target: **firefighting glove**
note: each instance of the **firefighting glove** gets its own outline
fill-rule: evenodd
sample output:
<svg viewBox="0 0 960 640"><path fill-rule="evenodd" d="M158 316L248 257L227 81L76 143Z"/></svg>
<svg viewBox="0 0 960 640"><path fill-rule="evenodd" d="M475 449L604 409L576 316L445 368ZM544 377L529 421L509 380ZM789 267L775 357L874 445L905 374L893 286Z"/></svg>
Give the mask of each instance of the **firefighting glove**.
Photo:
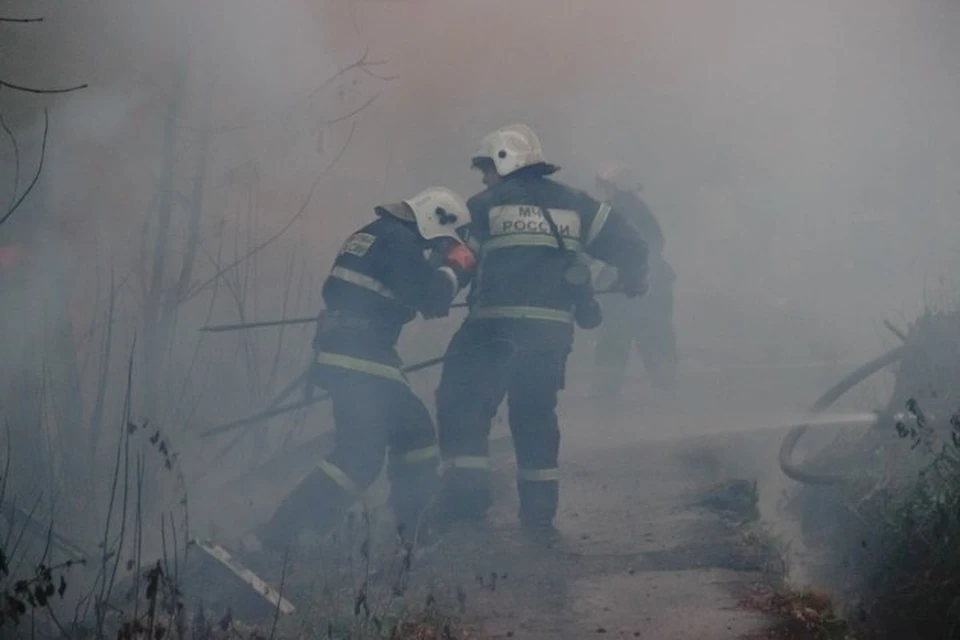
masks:
<svg viewBox="0 0 960 640"><path fill-rule="evenodd" d="M600 326L603 320L602 310L597 300L593 296L577 302L574 308L574 318L578 327L585 330L590 330Z"/></svg>
<svg viewBox="0 0 960 640"><path fill-rule="evenodd" d="M465 287L469 282L472 277L476 267L476 257L472 250L464 243L456 242L450 245L444 252L442 265L449 268L453 271L457 278L459 288Z"/></svg>
<svg viewBox="0 0 960 640"><path fill-rule="evenodd" d="M476 260L475 255L468 245L450 238L442 238L434 244L428 258L428 263L435 269L447 268L452 271L457 280L458 288L463 288L470 281L476 266Z"/></svg>
<svg viewBox="0 0 960 640"><path fill-rule="evenodd" d="M643 272L634 277L626 278L620 277L620 287L626 297L631 299L642 296L648 291L649 287L647 273Z"/></svg>

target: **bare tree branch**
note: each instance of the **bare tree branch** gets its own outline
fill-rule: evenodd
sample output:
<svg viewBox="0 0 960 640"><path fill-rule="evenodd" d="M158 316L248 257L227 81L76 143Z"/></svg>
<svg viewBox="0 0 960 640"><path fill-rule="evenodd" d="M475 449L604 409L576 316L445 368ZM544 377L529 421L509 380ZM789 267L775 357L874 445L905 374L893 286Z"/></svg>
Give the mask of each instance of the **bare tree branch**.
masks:
<svg viewBox="0 0 960 640"><path fill-rule="evenodd" d="M362 56L357 60L339 69L332 75L324 80L306 96L308 100L312 99L325 88L352 70L358 70L377 80L389 81L397 78L399 76L381 75L374 72L371 67L385 65L387 61L371 61L367 59L368 53L365 49ZM223 125L202 129L196 126L184 124L178 125L181 129L195 132L204 131L209 134L216 135L234 132L256 127L262 118L253 118L249 122ZM280 119L289 118L291 113L297 108L293 107L284 107L277 110L274 115ZM365 105L353 113L342 117L334 122L347 118L366 107Z"/></svg>
<svg viewBox="0 0 960 640"><path fill-rule="evenodd" d="M399 75L380 75L375 73L371 70L369 64L364 66L360 67L360 71L375 79L383 81L389 81L394 80L400 77Z"/></svg>
<svg viewBox="0 0 960 640"><path fill-rule="evenodd" d="M43 22L44 18L43 17L29 18L16 18L0 17L0 23L34 23Z"/></svg>
<svg viewBox="0 0 960 640"><path fill-rule="evenodd" d="M5 87L18 91L36 94L60 94L72 92L86 88L90 85L86 83L66 88L46 89L35 88L18 85L0 79L0 87Z"/></svg>
<svg viewBox="0 0 960 640"><path fill-rule="evenodd" d="M309 97L313 97L336 80L353 69L359 69L378 79L393 79L389 76L381 78L372 72L368 67L386 64L386 61L367 61L368 51L366 48L363 54L359 59L352 63L343 67L330 77L324 81L311 93Z"/></svg>
<svg viewBox="0 0 960 640"><path fill-rule="evenodd" d="M177 297L182 298L189 286L196 261L198 247L200 243L200 223L203 211L204 192L209 158L208 154L210 139L210 133L202 133L199 143L200 147L198 151L198 166L195 174L190 198L187 199L190 216L188 226L187 240L176 290ZM205 108L205 121L210 122L210 100L207 98Z"/></svg>
<svg viewBox="0 0 960 640"><path fill-rule="evenodd" d="M13 150L14 160L14 172L13 187L10 202L8 206L12 206L17 197L17 193L19 189L20 171L20 161L19 144L16 136L9 127L0 114L0 128L9 138Z"/></svg>
<svg viewBox="0 0 960 640"><path fill-rule="evenodd" d="M39 160L36 172L26 189L0 219L0 225L6 222L20 206L35 187L39 179L44 164L49 128L49 114L47 109L44 109L44 127Z"/></svg>
<svg viewBox="0 0 960 640"><path fill-rule="evenodd" d="M14 187L12 197L13 201L0 220L0 224L5 223L19 207L37 184L44 164L49 126L49 113L45 107L44 112L44 127L42 144L37 171L27 188L18 198L17 193L19 186L19 148L16 137L0 116L0 128L9 138L13 146L15 165ZM21 92L41 95L70 93L88 87L86 83L79 85L63 88L42 88L30 87L13 83L0 79L0 89L5 88ZM22 18L0 17L0 23L9 23L22 24L43 22L44 17Z"/></svg>
<svg viewBox="0 0 960 640"><path fill-rule="evenodd" d="M373 103L379 96L381 92L377 92L369 99L355 109L343 115L331 120L327 120L322 123L325 125L333 124L347 119L355 115Z"/></svg>
<svg viewBox="0 0 960 640"><path fill-rule="evenodd" d="M183 298L184 302L194 297L226 273L250 258L277 240L291 228L296 221L300 219L307 209L313 194L321 179L335 166L346 150L354 134L356 123L353 122L348 137L341 149L329 164L320 172L311 185L309 190L296 214L279 230L272 236L226 266L219 269L209 278L196 286Z"/></svg>

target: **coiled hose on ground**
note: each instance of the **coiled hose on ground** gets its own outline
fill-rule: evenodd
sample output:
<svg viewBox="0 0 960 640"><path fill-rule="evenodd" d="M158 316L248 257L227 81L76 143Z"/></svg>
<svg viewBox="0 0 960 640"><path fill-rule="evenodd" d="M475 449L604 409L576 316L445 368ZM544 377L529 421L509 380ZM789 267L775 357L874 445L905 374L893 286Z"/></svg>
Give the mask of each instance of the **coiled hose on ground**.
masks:
<svg viewBox="0 0 960 640"><path fill-rule="evenodd" d="M870 361L858 368L824 393L811 407L810 413L817 414L824 412L848 391L871 376L902 359L907 352L909 346L901 345ZM792 426L784 438L779 453L779 465L784 474L793 480L804 484L817 485L835 485L844 482L848 476L844 474L836 474L808 471L799 467L792 459L797 443L811 425L806 423Z"/></svg>

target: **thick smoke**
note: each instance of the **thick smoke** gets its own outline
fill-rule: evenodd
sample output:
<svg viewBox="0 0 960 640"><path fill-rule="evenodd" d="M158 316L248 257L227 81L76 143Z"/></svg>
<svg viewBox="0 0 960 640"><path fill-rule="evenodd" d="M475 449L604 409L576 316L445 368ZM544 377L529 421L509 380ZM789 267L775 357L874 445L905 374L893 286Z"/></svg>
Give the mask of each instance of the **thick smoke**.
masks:
<svg viewBox="0 0 960 640"><path fill-rule="evenodd" d="M211 87L214 128L257 123L256 133L223 134L216 143L237 157L256 157L270 191L300 190L323 160L315 153L320 123L380 92L370 108L358 115L353 146L315 200L312 232L336 237L380 200L398 197L433 183L450 184L467 195L480 186L467 169L471 148L487 129L522 120L541 132L547 152L566 168L564 178L587 186L594 162L611 156L636 164L652 205L661 216L684 291L735 291L758 300L786 300L803 311L839 324L846 338L874 314L914 310L951 258L945 225L955 220L956 130L949 121L958 104L951 36L958 14L950 2L814 3L603 2L600 6L572 3L562 11L555 3L385 2L263 3L111 3L103 1L56 11L72 11L80 27L70 34L62 23L58 48L73 58L63 66L92 80L92 88L65 105L60 135L103 141L117 155L137 141L155 150L165 91L172 66L187 61L193 84ZM344 99L310 99L311 90L340 67L358 58L366 47L371 58L390 61L381 71L397 78L379 87L362 73L349 79ZM100 175L102 182L116 175L116 165Z"/></svg>
<svg viewBox="0 0 960 640"><path fill-rule="evenodd" d="M73 224L71 284L83 324L102 314L110 275L133 273L120 305L129 341L141 310L135 265L145 257L140 240L163 171L164 145L176 133L174 170L178 196L188 196L199 159L200 132L209 131L198 281L217 271L213 258L224 249L226 262L272 235L293 219L317 178L316 188L298 223L258 255L257 271L245 281L263 319L279 316L290 258L314 280L287 313L310 315L320 308L315 288L345 235L372 216L373 207L435 185L448 185L467 197L482 188L468 161L482 134L502 125L523 121L539 132L548 158L564 167L560 179L589 189L596 163L611 158L635 166L646 199L665 228L667 255L677 272L677 323L682 361L693 367L800 365L813 361L857 360L880 350L883 318L912 315L951 285L940 281L959 267L954 238L960 237L957 190L960 96L956 38L960 8L951 0L825 2L675 0L579 2L569 0L259 2L255 1L95 2L30 6L48 17L35 41L17 39L10 72L31 70L43 50L37 83L89 82L88 90L50 99L53 125L43 192L50 214ZM211 389L199 414L206 421L234 417L241 369L273 362L259 349L241 355L230 346L201 350L195 374ZM202 295L182 310L175 362L192 367L197 329L211 314ZM408 353L432 357L444 347L449 325L413 329L405 344ZM804 378L802 390L779 397L793 410L833 380ZM282 373L293 378L309 334L299 333L286 349ZM41 100L27 108L17 99L19 121L36 133ZM219 301L213 319L236 320L236 310ZM179 81L182 93L175 124L166 126ZM737 411L743 394L722 409Z"/></svg>
<svg viewBox="0 0 960 640"><path fill-rule="evenodd" d="M610 2L595 6L572 3L563 12L553 3L364 3L367 32L396 64L399 76L390 115L403 125L386 128L393 150L391 174L400 186L406 174L412 183L447 182L469 194L480 186L465 170L471 147L486 130L513 121L527 121L541 133L547 153L566 169L561 177L587 187L596 161L610 157L636 165L648 199L665 226L669 258L678 272L679 318L686 340L713 343L735 328L689 325L700 303L710 299L743 308L743 321L717 319L716 325L738 324L748 342L822 341L820 349L855 358L877 349L880 318L913 314L944 289L938 279L957 267L950 239L957 230L956 129L950 122L960 103L960 94L950 78L956 69L951 33L960 13L951 3L806 3ZM762 315L794 319L796 325L775 336L764 329Z"/></svg>

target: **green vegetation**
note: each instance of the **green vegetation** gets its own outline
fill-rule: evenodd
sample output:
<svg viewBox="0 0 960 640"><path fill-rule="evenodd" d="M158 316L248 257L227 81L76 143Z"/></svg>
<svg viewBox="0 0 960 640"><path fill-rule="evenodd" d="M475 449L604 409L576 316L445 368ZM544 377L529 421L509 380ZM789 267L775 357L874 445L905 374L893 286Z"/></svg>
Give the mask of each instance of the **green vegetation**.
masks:
<svg viewBox="0 0 960 640"><path fill-rule="evenodd" d="M880 426L864 435L839 439L813 462L821 468L856 470L849 481L834 487L805 486L793 497L791 506L802 522L806 545L822 556L813 573L815 583L829 585L847 608L861 638L960 638L960 413L960 312L930 312L918 319L905 337L909 350L896 373L896 385Z"/></svg>

